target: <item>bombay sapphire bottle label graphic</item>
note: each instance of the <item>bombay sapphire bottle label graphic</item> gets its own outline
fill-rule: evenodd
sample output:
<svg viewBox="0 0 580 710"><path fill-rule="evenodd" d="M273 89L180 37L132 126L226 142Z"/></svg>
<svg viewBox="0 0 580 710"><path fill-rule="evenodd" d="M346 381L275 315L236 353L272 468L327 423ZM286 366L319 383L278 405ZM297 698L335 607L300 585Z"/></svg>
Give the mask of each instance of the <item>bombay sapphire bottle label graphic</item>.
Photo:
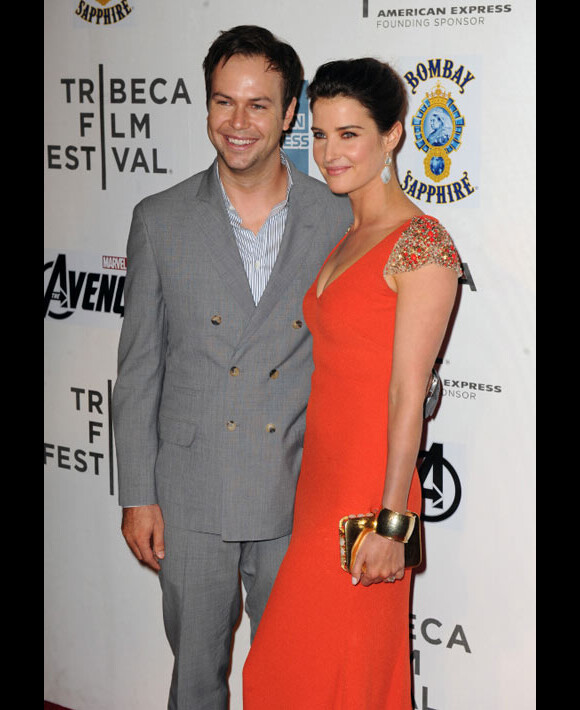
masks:
<svg viewBox="0 0 580 710"><path fill-rule="evenodd" d="M465 121L458 108L450 92L445 92L438 81L433 91L427 92L417 112L412 119L412 124L416 147L426 154L423 162L426 176L434 182L438 182L449 176L451 165L450 154L461 146L461 142Z"/></svg>

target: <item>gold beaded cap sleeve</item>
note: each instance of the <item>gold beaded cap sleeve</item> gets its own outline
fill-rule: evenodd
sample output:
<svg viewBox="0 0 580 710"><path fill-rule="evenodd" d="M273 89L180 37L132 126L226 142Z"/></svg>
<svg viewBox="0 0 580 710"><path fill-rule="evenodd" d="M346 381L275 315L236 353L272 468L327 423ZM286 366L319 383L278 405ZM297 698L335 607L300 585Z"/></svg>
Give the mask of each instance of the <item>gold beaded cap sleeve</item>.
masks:
<svg viewBox="0 0 580 710"><path fill-rule="evenodd" d="M444 227L435 218L427 216L420 216L412 219L408 227L404 231L394 246L383 272L384 276L415 270L427 264L436 264L453 269L459 278L463 275L458 254L452 239Z"/></svg>

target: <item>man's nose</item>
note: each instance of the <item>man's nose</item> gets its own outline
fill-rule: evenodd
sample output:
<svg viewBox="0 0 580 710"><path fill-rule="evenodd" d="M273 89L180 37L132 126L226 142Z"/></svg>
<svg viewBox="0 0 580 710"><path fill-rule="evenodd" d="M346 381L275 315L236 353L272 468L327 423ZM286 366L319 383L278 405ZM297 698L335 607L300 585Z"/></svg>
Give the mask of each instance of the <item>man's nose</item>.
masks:
<svg viewBox="0 0 580 710"><path fill-rule="evenodd" d="M231 123L234 128L241 129L245 128L249 125L248 116L245 107L241 106L236 106L233 113Z"/></svg>

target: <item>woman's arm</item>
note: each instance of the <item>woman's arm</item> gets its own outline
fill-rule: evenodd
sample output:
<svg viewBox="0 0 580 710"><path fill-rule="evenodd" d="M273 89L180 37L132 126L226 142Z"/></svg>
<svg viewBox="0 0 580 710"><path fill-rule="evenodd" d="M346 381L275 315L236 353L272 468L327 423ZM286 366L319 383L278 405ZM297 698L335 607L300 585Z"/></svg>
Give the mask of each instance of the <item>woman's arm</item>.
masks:
<svg viewBox="0 0 580 710"><path fill-rule="evenodd" d="M454 270L435 264L428 264L416 270L395 274L389 280L398 294L397 303L391 379L388 396L389 405L388 428L388 457L382 506L403 514L406 510L410 486L418 454L423 424L423 405L430 374L444 337L457 292L457 274ZM368 535L352 568L353 583L361 581L364 586L390 578L402 578L404 574L404 544L375 535Z"/></svg>

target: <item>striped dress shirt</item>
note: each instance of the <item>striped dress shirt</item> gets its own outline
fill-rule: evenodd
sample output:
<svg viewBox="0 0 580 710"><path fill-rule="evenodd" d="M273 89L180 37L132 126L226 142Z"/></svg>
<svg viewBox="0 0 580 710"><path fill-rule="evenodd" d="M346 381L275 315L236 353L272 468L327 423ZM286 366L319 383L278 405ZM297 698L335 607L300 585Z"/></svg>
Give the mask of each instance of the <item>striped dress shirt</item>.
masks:
<svg viewBox="0 0 580 710"><path fill-rule="evenodd" d="M242 219L229 199L219 176L219 171L216 162L216 170L224 201L237 245L247 276L252 295L256 306L257 306L267 284L276 260L282 240L288 213L288 200L292 184L291 173L286 156L281 150L281 162L287 168L288 180L286 199L274 206L257 235L242 226Z"/></svg>

